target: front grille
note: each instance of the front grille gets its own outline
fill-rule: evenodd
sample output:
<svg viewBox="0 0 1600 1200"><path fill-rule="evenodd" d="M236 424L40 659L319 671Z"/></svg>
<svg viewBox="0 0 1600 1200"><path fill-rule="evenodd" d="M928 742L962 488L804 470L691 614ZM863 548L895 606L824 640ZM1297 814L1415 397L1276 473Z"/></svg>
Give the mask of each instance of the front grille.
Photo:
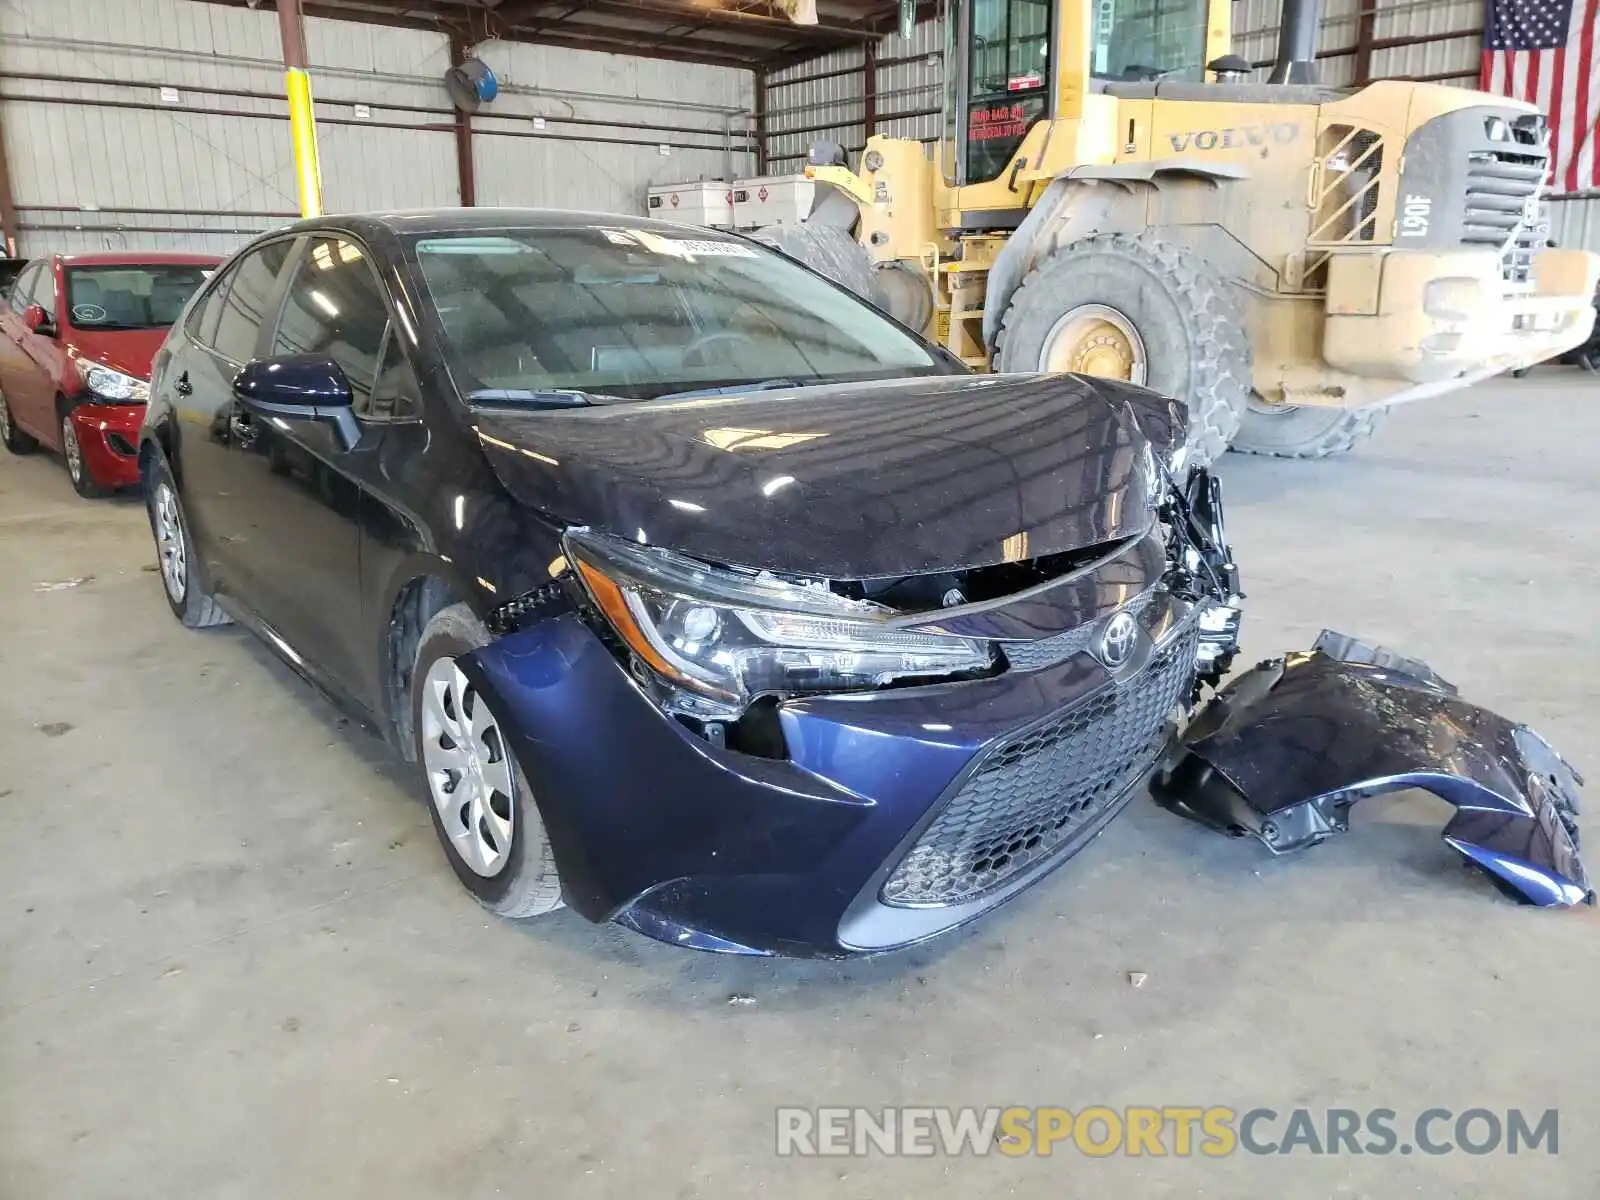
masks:
<svg viewBox="0 0 1600 1200"><path fill-rule="evenodd" d="M1549 165L1548 152L1536 146L1522 146L1517 151L1481 150L1470 154L1461 238L1465 244L1492 245L1503 249L1503 278L1508 282L1525 284L1531 281L1532 255L1544 246L1549 236L1549 221L1542 194Z"/></svg>
<svg viewBox="0 0 1600 1200"><path fill-rule="evenodd" d="M1053 718L996 745L968 775L880 890L883 903L905 907L951 906L982 898L1024 869L1069 847L1148 770L1164 747L1166 720L1192 685L1196 668L1197 627L1191 620L1155 654L1142 672L1120 683L1110 685Z"/></svg>
<svg viewBox="0 0 1600 1200"><path fill-rule="evenodd" d="M1104 621L1091 621L1054 635L1032 640L1002 641L1000 645L1009 666L1014 670L1028 672L1040 670L1063 662L1074 655L1089 649L1103 629ZM1123 607L1143 624L1143 616L1155 594L1153 587L1136 596Z"/></svg>

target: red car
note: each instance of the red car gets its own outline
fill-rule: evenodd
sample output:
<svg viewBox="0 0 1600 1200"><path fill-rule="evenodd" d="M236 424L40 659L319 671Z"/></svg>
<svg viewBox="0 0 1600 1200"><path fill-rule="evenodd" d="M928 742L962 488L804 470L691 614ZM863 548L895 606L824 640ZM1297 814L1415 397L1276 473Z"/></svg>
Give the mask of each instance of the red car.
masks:
<svg viewBox="0 0 1600 1200"><path fill-rule="evenodd" d="M153 357L192 294L222 261L216 256L152 253L98 253L48 256L28 263L0 303L0 439L12 453L27 453L42 444L61 454L76 490L86 498L140 482L136 456Z"/></svg>

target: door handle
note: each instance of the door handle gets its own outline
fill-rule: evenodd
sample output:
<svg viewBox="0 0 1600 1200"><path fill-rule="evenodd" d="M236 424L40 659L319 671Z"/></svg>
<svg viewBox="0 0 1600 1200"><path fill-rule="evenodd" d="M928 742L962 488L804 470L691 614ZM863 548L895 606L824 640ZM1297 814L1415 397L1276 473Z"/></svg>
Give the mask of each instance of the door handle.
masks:
<svg viewBox="0 0 1600 1200"><path fill-rule="evenodd" d="M178 394L184 396L188 396L192 394L193 388L189 381L188 372L184 371L177 379L174 385L174 391Z"/></svg>

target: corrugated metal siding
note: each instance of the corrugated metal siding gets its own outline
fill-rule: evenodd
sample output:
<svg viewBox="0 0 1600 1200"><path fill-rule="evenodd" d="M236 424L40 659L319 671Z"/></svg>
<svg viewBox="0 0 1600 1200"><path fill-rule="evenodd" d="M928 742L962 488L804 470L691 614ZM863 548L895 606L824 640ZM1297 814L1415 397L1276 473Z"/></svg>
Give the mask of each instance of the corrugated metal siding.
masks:
<svg viewBox="0 0 1600 1200"><path fill-rule="evenodd" d="M1553 200L1549 206L1551 222L1551 238L1559 247L1588 250L1600 254L1600 195L1585 198Z"/></svg>
<svg viewBox="0 0 1600 1200"><path fill-rule="evenodd" d="M1354 82L1359 21L1362 9L1375 4L1374 39L1427 37L1444 39L1372 52L1371 78L1423 77L1454 86L1475 87L1481 43L1482 0L1326 0L1319 32L1319 74L1324 83L1341 87ZM863 91L860 53L840 52L774 73L768 90L769 156L774 174L794 169L815 139L829 135L854 151L862 144ZM885 38L880 47L879 90L880 133L931 141L940 135L940 117L935 114L895 121L893 112L940 108L943 83L943 28L937 21L919 23L911 39ZM1276 57L1282 0L1241 0L1233 6L1234 51L1255 62L1267 63ZM856 73L783 86L788 81L833 71L843 67L856 67ZM786 129L809 130L778 137ZM823 131L809 129L832 121Z"/></svg>
<svg viewBox="0 0 1600 1200"><path fill-rule="evenodd" d="M865 141L865 105L864 54L859 48L834 52L773 74L768 81L767 106L769 172L779 174L796 171L814 142L828 138L844 146L855 157ZM877 132L890 136L931 141L939 135L942 80L942 26L932 20L916 25L910 39L889 35L878 44L877 101Z"/></svg>
<svg viewBox="0 0 1600 1200"><path fill-rule="evenodd" d="M769 79L767 119L769 172L782 174L796 171L812 143L827 138L854 152L864 141L865 100L863 75L864 53L858 48L836 51L774 75ZM829 77L811 79L814 74Z"/></svg>
<svg viewBox="0 0 1600 1200"><path fill-rule="evenodd" d="M1371 78L1458 76L1436 82L1463 87L1475 87L1483 21L1483 0L1327 0L1319 31L1318 52L1351 51L1319 59L1320 81L1337 87L1352 84L1361 10L1375 8L1373 37L1376 41L1417 37L1442 39L1373 51L1371 63ZM1281 13L1281 0L1243 0L1234 7L1234 50L1253 62L1268 62L1276 56Z"/></svg>
<svg viewBox="0 0 1600 1200"><path fill-rule="evenodd" d="M0 2L0 76L0 109L23 231L22 252L128 246L228 250L254 232L291 220L296 210L276 14L179 0L50 0L18 6ZM491 43L480 49L507 85L488 115L475 118L480 202L641 209L646 184L751 172L754 157L728 156L726 145L746 148L753 94L750 72ZM330 212L437 206L459 201L452 117L441 80L450 59L444 34L310 18L306 37L316 93L325 201ZM551 136L640 142L626 145L495 136L497 130L533 134L531 115L546 115ZM161 85L178 88L180 104L152 109L114 105L159 105ZM613 120L647 128L561 124L562 118ZM715 147L659 155L661 140ZM260 96L211 95L195 88L249 92ZM693 129L691 133L656 131L650 122ZM21 76L92 78L83 83ZM371 111L358 120L357 103Z"/></svg>

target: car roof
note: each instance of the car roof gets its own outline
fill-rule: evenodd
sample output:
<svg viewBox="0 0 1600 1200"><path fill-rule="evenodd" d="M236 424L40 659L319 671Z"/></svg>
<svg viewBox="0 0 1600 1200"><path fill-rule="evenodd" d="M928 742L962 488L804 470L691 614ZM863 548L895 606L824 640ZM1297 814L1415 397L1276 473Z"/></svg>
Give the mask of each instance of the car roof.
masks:
<svg viewBox="0 0 1600 1200"><path fill-rule="evenodd" d="M392 235L410 236L508 229L639 228L681 232L691 230L698 235L724 236L720 231L662 221L645 217L614 213L507 207L468 207L332 215L301 221L275 233L313 232L319 229L346 230L364 237L380 232Z"/></svg>
<svg viewBox="0 0 1600 1200"><path fill-rule="evenodd" d="M156 265L218 265L222 260L222 256L175 252L154 252L119 251L115 252L95 252L55 255L65 266Z"/></svg>

